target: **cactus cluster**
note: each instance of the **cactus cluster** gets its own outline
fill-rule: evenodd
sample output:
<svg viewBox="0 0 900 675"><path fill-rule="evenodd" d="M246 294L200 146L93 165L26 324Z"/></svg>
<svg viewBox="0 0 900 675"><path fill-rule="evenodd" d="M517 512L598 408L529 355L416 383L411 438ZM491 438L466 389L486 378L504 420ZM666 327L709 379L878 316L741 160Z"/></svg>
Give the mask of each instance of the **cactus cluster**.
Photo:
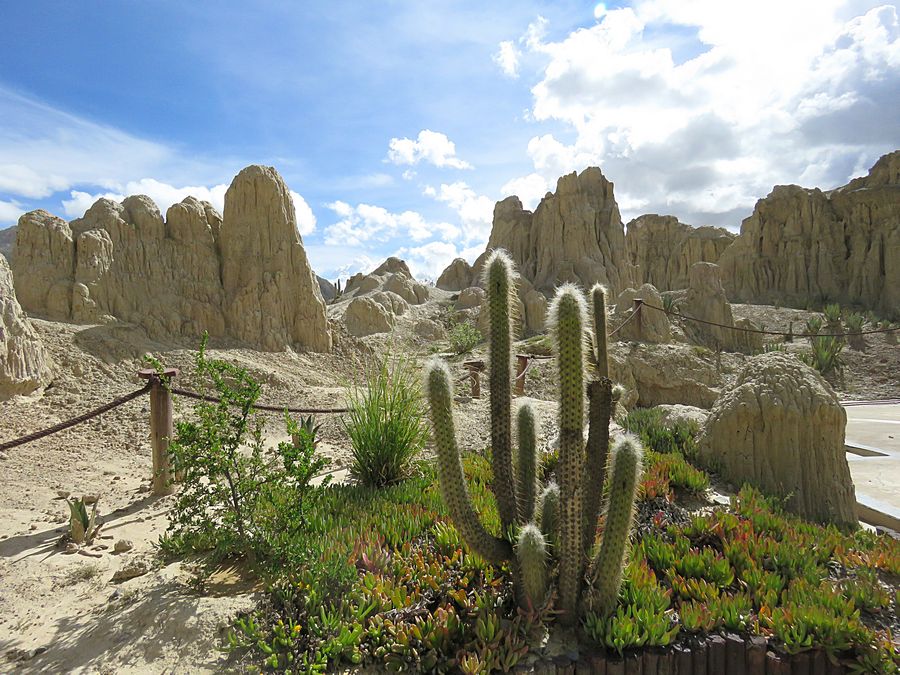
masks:
<svg viewBox="0 0 900 675"><path fill-rule="evenodd" d="M446 364L436 358L426 368L426 385L437 452L441 493L457 528L471 549L494 564L510 563L519 602L525 607L542 607L550 597L551 578L557 577L557 607L562 624L573 626L586 611L601 615L611 614L617 602L633 518L633 506L641 469L642 450L638 439L629 436L618 440L610 452L609 425L615 398L608 370L605 289L598 284L590 292L593 323L589 327L587 303L580 289L568 284L559 288L547 314L559 368L559 425L560 431L559 482L540 487L534 410L526 403L520 406L516 417L517 444L515 469L511 428L511 300L517 278L507 253L497 250L486 261L485 278L490 316L490 392L493 486L502 528L501 537L486 531L468 494L455 437L452 409L452 379ZM595 553L594 549L608 462L609 485L604 536ZM584 441L585 393L588 399L588 438Z"/></svg>

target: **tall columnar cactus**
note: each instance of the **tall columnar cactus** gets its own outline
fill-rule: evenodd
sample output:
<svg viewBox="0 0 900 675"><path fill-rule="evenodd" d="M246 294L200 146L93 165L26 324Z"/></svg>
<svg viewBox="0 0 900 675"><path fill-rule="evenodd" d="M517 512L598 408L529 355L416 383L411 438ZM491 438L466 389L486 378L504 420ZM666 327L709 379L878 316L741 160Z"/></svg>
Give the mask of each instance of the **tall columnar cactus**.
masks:
<svg viewBox="0 0 900 675"><path fill-rule="evenodd" d="M549 309L550 326L557 348L558 373L560 394L559 407L559 429L560 439L559 460L557 469L562 497L560 507L558 556L559 560L559 607L562 612L561 619L564 623L572 623L576 620L580 589L584 571L582 487L584 454L583 447L584 407L584 344L586 309L583 296L576 287L568 284L560 288Z"/></svg>
<svg viewBox="0 0 900 675"><path fill-rule="evenodd" d="M549 311L549 322L555 339L560 381L559 420L560 431L559 486L552 482L538 492L535 417L530 405L521 406L517 415L518 448L516 477L513 470L511 428L511 335L510 298L516 282L512 264L503 252L495 252L488 260L485 278L491 322L490 370L493 466L493 488L502 522L501 538L486 531L473 507L466 486L454 433L451 379L447 365L435 359L427 366L426 383L434 433L442 495L454 522L470 548L495 564L510 562L519 603L537 607L547 599L551 562L558 562L560 622L573 626L584 611L609 613L614 606L620 586L637 482L640 474L640 445L632 437L619 443L614 450L606 530L597 556L588 564L596 530L608 444L611 392L607 364L604 291L599 286L592 290L594 349L589 348L586 304L582 292L569 284L559 289ZM590 353L593 374L588 386L590 427L586 449L583 437L586 351Z"/></svg>
<svg viewBox="0 0 900 675"><path fill-rule="evenodd" d="M609 426L612 413L612 384L609 375L607 339L606 288L597 283L590 292L594 331L591 358L593 369L593 376L588 384L589 418L590 423L585 458L583 482L585 489L584 500L582 542L585 554L589 555L595 539L597 521L600 513L602 493L609 450Z"/></svg>
<svg viewBox="0 0 900 675"><path fill-rule="evenodd" d="M497 249L487 258L483 280L488 294L490 363L489 377L492 451L494 474L493 489L504 533L516 522L517 504L513 471L511 433L512 328L513 322L510 314L516 283L516 276L511 259L502 249Z"/></svg>

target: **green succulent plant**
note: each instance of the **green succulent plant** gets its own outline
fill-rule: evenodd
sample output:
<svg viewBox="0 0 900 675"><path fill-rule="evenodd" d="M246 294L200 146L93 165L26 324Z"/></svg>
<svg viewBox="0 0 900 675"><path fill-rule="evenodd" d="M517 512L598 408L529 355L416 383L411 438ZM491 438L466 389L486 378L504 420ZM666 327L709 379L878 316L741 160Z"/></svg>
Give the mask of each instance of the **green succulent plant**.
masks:
<svg viewBox="0 0 900 675"><path fill-rule="evenodd" d="M560 446L557 473L559 485L552 483L539 490L535 416L528 404L521 405L517 417L516 472L513 467L511 396L511 300L517 278L507 253L497 250L489 258L484 269L490 322L490 399L493 478L492 485L501 525L499 537L485 528L470 498L456 441L452 405L452 378L446 363L434 358L426 367L425 383L438 458L438 472L442 497L459 532L471 549L493 564L510 563L519 602L525 608L542 606L551 596L556 598L561 623L571 626L586 618L611 616L619 596L643 453L640 441L631 435L621 438L610 451L609 427L614 398L608 368L605 289L598 285L591 290L592 322L589 328L585 294L569 283L559 288L547 314L559 372L560 391L559 410ZM604 537L597 551L593 552L608 464L609 482ZM585 388L588 396L589 429L586 444L583 436ZM558 568L558 589L550 594L549 569Z"/></svg>

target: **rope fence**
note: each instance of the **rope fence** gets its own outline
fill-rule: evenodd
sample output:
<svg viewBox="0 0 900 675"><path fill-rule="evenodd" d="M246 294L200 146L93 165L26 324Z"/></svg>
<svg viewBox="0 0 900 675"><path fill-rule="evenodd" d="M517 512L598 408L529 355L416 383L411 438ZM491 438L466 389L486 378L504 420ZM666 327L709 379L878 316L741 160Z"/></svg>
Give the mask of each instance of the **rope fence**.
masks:
<svg viewBox="0 0 900 675"><path fill-rule="evenodd" d="M866 331L835 333L802 333L785 332L730 326L686 315L672 310L656 306L642 301L638 308L632 314L639 312L641 307L647 307L685 320L737 331L751 333L787 337L848 337L900 331L900 329L891 327Z"/></svg>
<svg viewBox="0 0 900 675"><path fill-rule="evenodd" d="M304 408L263 404L253 404L252 408L259 411L274 412L286 412L294 414L333 414L349 412L349 408ZM191 399L214 403L222 403L221 398L198 393L188 390L172 387L171 393Z"/></svg>

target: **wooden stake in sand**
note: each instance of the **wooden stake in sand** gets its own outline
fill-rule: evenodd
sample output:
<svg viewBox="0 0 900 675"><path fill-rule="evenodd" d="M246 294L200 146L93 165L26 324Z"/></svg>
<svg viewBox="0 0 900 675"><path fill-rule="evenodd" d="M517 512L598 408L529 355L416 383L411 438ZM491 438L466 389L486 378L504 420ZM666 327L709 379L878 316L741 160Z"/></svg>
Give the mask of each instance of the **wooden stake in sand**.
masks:
<svg viewBox="0 0 900 675"><path fill-rule="evenodd" d="M179 375L178 369L168 367L160 373L153 369L143 369L138 372L139 377L151 382L150 401L150 417L153 473L152 478L152 495L168 495L174 491L170 458L168 450L170 441L174 436L173 401L170 386L171 380ZM181 478L177 475L176 480Z"/></svg>

